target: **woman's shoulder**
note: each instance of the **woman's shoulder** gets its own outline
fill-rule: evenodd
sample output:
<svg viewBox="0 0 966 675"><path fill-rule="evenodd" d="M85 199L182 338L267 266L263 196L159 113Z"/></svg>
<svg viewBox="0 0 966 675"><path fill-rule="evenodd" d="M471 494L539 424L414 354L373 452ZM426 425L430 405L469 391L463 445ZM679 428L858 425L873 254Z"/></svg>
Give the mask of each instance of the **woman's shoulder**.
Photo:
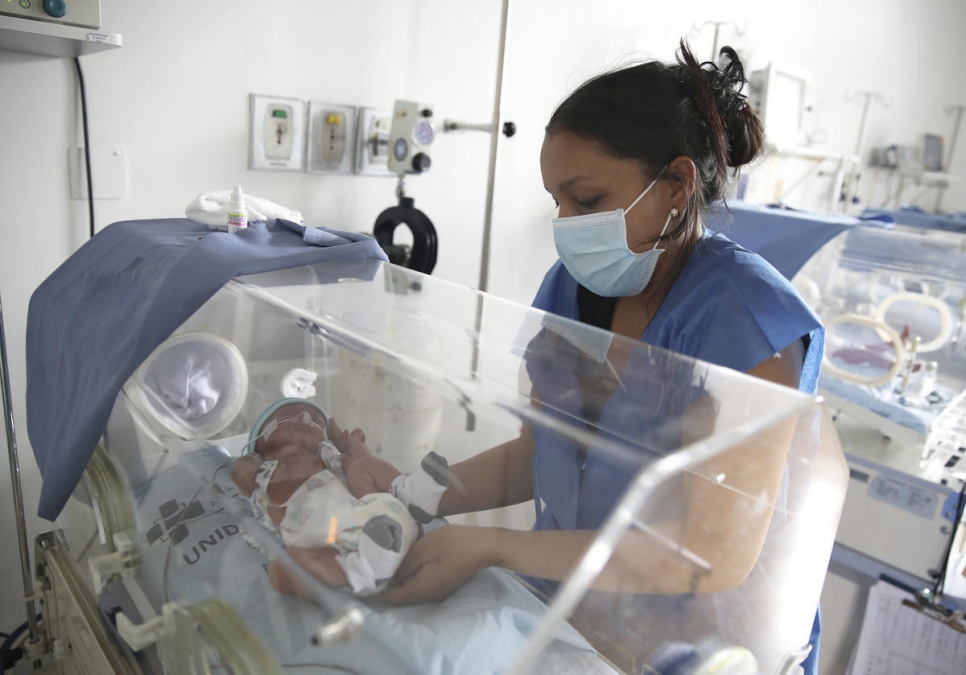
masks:
<svg viewBox="0 0 966 675"><path fill-rule="evenodd" d="M687 266L699 268L703 273L718 276L738 273L737 282L756 278L781 285L792 285L774 267L758 254L751 251L738 244L719 232L707 231L697 243Z"/></svg>
<svg viewBox="0 0 966 675"><path fill-rule="evenodd" d="M761 256L732 241L720 233L707 232L696 245L679 279L688 295L700 294L696 299L700 302L701 296L728 294L736 295L754 304L754 300L779 297L784 298L791 306L812 313L800 297L791 282Z"/></svg>
<svg viewBox="0 0 966 675"><path fill-rule="evenodd" d="M697 358L745 371L792 342L820 328L819 320L787 279L761 257L717 233L706 233L696 246L660 311L661 317L651 335L657 344Z"/></svg>

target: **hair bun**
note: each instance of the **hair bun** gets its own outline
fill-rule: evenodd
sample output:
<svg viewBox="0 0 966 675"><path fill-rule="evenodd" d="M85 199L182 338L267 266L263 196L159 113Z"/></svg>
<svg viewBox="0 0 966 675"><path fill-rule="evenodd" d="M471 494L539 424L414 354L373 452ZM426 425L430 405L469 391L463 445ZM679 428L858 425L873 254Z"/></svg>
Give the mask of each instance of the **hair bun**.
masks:
<svg viewBox="0 0 966 675"><path fill-rule="evenodd" d="M761 122L749 105L746 96L741 93L746 81L743 65L734 49L726 45L719 52L720 65L710 62L698 63L682 39L678 61L683 73L682 81L688 89L692 100L707 126L712 151L723 170L726 166L739 167L751 162L761 153L763 146L763 130Z"/></svg>
<svg viewBox="0 0 966 675"><path fill-rule="evenodd" d="M763 148L763 129L760 120L747 102L747 97L741 93L746 81L743 65L734 49L725 45L719 53L719 62L727 61L722 68L712 71L708 71L709 83L714 93L718 108L724 120L729 142L728 165L732 167L738 167L749 163L755 159Z"/></svg>

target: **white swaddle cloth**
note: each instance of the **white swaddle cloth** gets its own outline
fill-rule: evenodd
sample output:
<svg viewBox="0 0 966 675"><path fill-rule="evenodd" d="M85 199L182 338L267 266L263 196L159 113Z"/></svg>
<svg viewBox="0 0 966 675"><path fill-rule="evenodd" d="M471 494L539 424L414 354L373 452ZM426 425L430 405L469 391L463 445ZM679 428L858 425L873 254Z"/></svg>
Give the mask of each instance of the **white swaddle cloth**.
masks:
<svg viewBox="0 0 966 675"><path fill-rule="evenodd" d="M185 213L188 218L196 222L207 225L212 229L227 230L227 217L231 200L231 190L203 192L185 208ZM303 220L302 214L298 211L290 209L263 198L245 194L244 199L249 222L266 222L279 218L302 224Z"/></svg>
<svg viewBox="0 0 966 675"><path fill-rule="evenodd" d="M268 514L269 506L286 508L285 514L277 529L286 546L309 547L331 546L340 552L336 560L345 573L353 592L359 595L370 595L383 590L419 535L418 525L401 502L388 493L373 493L357 499L349 492L342 479L326 468L307 479L284 504L272 504L267 495L268 485L278 464L278 460L269 460L262 463L255 477L256 486L250 500L257 516L269 529L276 530Z"/></svg>

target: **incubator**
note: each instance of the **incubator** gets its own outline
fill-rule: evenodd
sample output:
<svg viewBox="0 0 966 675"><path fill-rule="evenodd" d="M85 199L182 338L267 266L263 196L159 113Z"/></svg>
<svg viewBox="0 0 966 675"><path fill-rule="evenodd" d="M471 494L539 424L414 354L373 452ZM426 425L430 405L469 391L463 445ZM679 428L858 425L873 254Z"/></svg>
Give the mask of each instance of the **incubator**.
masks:
<svg viewBox="0 0 966 675"><path fill-rule="evenodd" d="M883 576L917 593L926 590L929 601L951 610L966 608L966 529L958 521L966 468L966 234L947 230L854 223L821 247L792 280L826 325L826 348L819 389L832 411L850 470L850 480L823 600L823 649L829 670L845 670L857 640L868 589Z"/></svg>
<svg viewBox="0 0 966 675"><path fill-rule="evenodd" d="M223 286L154 350L120 389L105 433L53 530L36 541L36 566L43 591L46 638L56 672L141 673L794 673L805 652L847 483L844 459L829 415L818 398L676 355L377 260L354 258L237 277ZM282 395L312 399L345 429L361 428L370 451L405 472L415 471L429 451L446 458L450 467L527 432L535 441L538 500L430 522L423 532L457 525L529 531L538 513L587 536L562 579L547 580L490 566L442 601L397 607L326 584L296 564L277 536L259 522L231 477L232 465L246 449L253 421ZM950 382L962 354L945 347L932 352L939 384ZM271 585L269 568L280 565L299 583L300 596L280 594ZM954 286L936 279L932 287L940 297ZM507 465L507 491L517 477Z"/></svg>

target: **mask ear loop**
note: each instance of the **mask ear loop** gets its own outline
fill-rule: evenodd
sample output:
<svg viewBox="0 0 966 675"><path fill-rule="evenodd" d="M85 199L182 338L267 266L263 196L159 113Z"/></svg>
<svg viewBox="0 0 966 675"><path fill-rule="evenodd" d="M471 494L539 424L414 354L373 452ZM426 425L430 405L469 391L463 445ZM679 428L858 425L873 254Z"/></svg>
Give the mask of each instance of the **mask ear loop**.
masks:
<svg viewBox="0 0 966 675"><path fill-rule="evenodd" d="M663 237L672 218L676 216L677 210L676 208L672 209L667 218L661 232L656 240L652 250L655 250Z"/></svg>
<svg viewBox="0 0 966 675"><path fill-rule="evenodd" d="M666 165L645 189L623 213L626 215L653 187L663 175L667 168L667 165Z"/></svg>

